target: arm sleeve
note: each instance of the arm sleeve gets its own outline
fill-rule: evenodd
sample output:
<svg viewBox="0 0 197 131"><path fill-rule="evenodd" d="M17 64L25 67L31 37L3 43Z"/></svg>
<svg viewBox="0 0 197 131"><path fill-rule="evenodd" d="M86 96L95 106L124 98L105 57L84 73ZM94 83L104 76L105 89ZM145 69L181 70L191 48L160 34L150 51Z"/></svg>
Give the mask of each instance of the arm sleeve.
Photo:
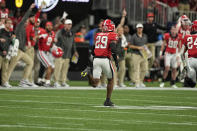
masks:
<svg viewBox="0 0 197 131"><path fill-rule="evenodd" d="M111 41L110 46L112 54L117 54L117 52L116 43L112 42Z"/></svg>
<svg viewBox="0 0 197 131"><path fill-rule="evenodd" d="M27 42L31 42L31 38L30 40L31 35L30 37L31 31L31 26L28 26L27 24L26 30L26 34Z"/></svg>
<svg viewBox="0 0 197 131"><path fill-rule="evenodd" d="M35 24L40 16L40 13L42 12L38 11L35 16Z"/></svg>

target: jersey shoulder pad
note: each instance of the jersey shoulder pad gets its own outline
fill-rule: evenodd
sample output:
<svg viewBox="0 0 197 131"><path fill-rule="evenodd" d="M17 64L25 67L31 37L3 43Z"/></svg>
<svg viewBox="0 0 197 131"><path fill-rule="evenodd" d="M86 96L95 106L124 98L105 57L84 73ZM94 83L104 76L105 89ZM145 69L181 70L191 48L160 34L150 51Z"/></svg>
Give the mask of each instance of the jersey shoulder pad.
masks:
<svg viewBox="0 0 197 131"><path fill-rule="evenodd" d="M110 32L108 36L110 40L111 40L114 41L112 40L117 41L118 39L118 34L114 32Z"/></svg>

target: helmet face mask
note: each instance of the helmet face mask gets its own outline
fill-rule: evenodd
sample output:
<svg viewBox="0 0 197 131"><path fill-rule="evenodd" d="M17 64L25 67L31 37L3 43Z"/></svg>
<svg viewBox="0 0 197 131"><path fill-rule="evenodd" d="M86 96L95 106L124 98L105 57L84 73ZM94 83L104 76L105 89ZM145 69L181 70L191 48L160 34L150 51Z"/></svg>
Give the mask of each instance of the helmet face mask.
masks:
<svg viewBox="0 0 197 131"><path fill-rule="evenodd" d="M103 21L102 26L103 31L107 32L111 32L115 31L115 24L113 23L114 22L109 19L107 19Z"/></svg>

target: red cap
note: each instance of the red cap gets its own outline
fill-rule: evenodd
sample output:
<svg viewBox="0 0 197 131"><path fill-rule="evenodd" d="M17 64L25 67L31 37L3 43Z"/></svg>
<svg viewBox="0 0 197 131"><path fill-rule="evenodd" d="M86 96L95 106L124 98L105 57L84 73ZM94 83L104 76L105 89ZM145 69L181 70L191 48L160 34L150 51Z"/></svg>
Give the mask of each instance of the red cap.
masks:
<svg viewBox="0 0 197 131"><path fill-rule="evenodd" d="M51 25L52 26L53 26L52 22L46 22L45 26Z"/></svg>
<svg viewBox="0 0 197 131"><path fill-rule="evenodd" d="M147 17L154 17L154 13L149 13L148 12Z"/></svg>

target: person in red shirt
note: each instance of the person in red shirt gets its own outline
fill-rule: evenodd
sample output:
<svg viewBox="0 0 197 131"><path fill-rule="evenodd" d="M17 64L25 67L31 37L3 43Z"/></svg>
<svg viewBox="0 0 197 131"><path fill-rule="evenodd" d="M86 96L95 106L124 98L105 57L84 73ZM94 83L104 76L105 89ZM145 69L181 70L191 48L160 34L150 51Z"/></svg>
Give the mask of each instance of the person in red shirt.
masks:
<svg viewBox="0 0 197 131"><path fill-rule="evenodd" d="M99 83L102 71L103 72L104 72L108 79L107 90L107 94L106 99L104 103L104 106L114 106L113 102L110 100L113 89L114 83L114 69L111 61L112 55L116 63L117 69L119 68L116 54L117 53L116 48L116 43L118 39L118 37L117 33L113 32L115 31L115 26L111 20L107 19L103 22L102 26L103 32L97 33L95 37L95 41L94 46L95 46L94 50L93 69L93 77L89 72L88 76L90 80L90 83L93 87L97 87Z"/></svg>
<svg viewBox="0 0 197 131"><path fill-rule="evenodd" d="M26 45L26 49L25 53L31 57L29 58L33 59L31 60L34 61L35 51L34 52L34 47L36 43L35 28L35 24L37 21L40 15L41 9L41 7L40 7L37 13L35 14L37 15L31 14L28 20L28 22L26 26L26 37L27 41ZM33 81L32 75L33 73L32 71L31 74L28 79L29 79L30 82L35 85Z"/></svg>
<svg viewBox="0 0 197 131"><path fill-rule="evenodd" d="M6 9L6 4L5 0L1 0L0 5L0 16L1 20L3 17L3 19L8 18L9 13L9 9L7 7Z"/></svg>
<svg viewBox="0 0 197 131"><path fill-rule="evenodd" d="M39 60L40 60L41 64L46 68L45 83L44 86L51 86L50 79L52 74L54 70L54 58L51 53L51 50L53 46L53 44L56 40L55 39L55 33L51 30L53 30L53 24L51 22L47 22L45 27L46 29L46 30L41 28L39 34L38 51L37 55ZM40 78L38 79L43 79L41 78Z"/></svg>
<svg viewBox="0 0 197 131"><path fill-rule="evenodd" d="M164 41L162 45L160 53L160 58L162 55L162 53L164 49L164 46L166 46L165 54L164 58L165 68L163 75L163 79L161 85L160 83L160 87L164 87L164 82L165 82L168 75L168 73L170 69L171 66L172 68L172 72L171 85L173 88L177 88L177 86L175 84L177 68L178 64L178 60L180 56L180 54L179 56L180 49L182 38L181 34L178 34L177 30L176 30L175 26L172 26L171 29L170 33L168 33L164 34Z"/></svg>
<svg viewBox="0 0 197 131"><path fill-rule="evenodd" d="M197 20L196 20L194 22L193 20L192 31L193 34L191 35L186 35L184 39L184 44L186 48L185 49L185 54L186 70L186 75L184 83L184 87L195 87L196 83L196 79L197 65Z"/></svg>

